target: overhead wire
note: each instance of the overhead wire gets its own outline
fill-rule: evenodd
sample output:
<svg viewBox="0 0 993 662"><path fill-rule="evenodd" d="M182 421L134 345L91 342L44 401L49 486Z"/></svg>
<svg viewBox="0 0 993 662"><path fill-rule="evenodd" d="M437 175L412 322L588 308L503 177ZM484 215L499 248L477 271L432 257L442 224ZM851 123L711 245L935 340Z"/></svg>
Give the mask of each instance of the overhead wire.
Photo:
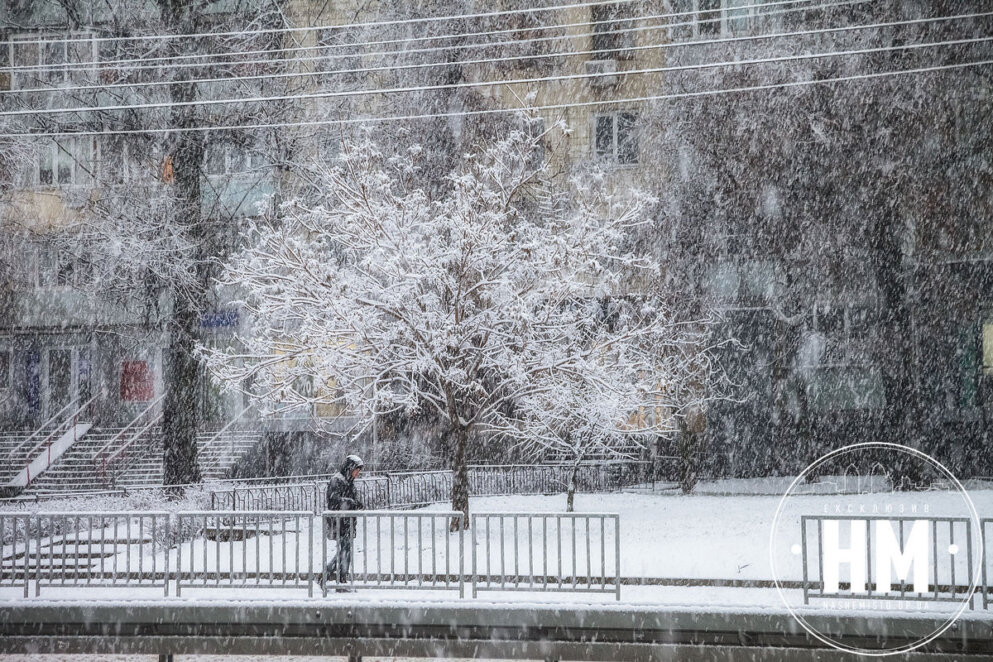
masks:
<svg viewBox="0 0 993 662"><path fill-rule="evenodd" d="M347 43L289 47L256 51L232 51L217 53L201 53L140 58L95 60L55 64L23 65L0 67L0 72L13 73L35 71L86 69L126 64L133 65L130 70L160 68L160 62L172 62L178 59L190 59L234 56L261 53L276 53L333 49L356 48L383 43L404 43L415 40L398 39L380 42L368 41ZM495 42L480 42L465 44L456 44L414 49L399 49L366 53L348 53L284 59L285 62L342 59L362 57L416 54L504 46L513 46L615 34L634 33L649 30L668 29L702 23L720 22L724 19L719 17L680 22L582 33L529 38ZM802 6L763 12L762 17L771 17L790 13L867 3L875 0L848 0L843 2ZM281 61L271 58L259 60L239 60L175 63L169 66L177 68L196 68L245 64L263 64ZM610 21L610 23L633 23L649 20L658 20L700 12L681 12L677 13L638 16ZM592 22L588 20L580 23L525 28L529 31L588 26ZM809 2L813 0L783 0L779 2L755 5L761 7ZM456 39L481 33L451 34L444 38ZM31 41L12 40L11 44L32 43ZM443 39L439 36L419 39Z"/></svg>
<svg viewBox="0 0 993 662"><path fill-rule="evenodd" d="M718 62L643 68L620 72L612 71L498 80L470 81L448 84L350 90L340 90L269 96L193 100L62 108L24 109L0 112L0 117L10 117L30 115L39 116L62 114L144 110L162 108L202 107L206 106L340 98L348 98L381 94L393 94L447 90L554 82L622 75L628 76L701 69L751 65L870 54L926 48L981 43L993 40L993 36L972 38L816 53Z"/></svg>
<svg viewBox="0 0 993 662"><path fill-rule="evenodd" d="M525 111L559 110L573 108L615 106L619 105L726 95L751 92L849 82L915 74L942 72L993 64L993 58L966 62L850 75L838 77L686 92L581 102L574 102L516 107L508 107L415 114L380 116L369 116L319 120L290 121L233 125L202 125L175 127L86 131L8 132L0 133L0 138L34 138L92 136L165 134L208 131L224 131L360 124L396 121L409 121L504 114Z"/></svg>
<svg viewBox="0 0 993 662"><path fill-rule="evenodd" d="M283 28L266 28L221 32L184 33L84 38L75 38L71 37L51 39L26 40L22 43L39 44L118 41L139 41L181 39L203 39L249 35L306 32L324 29L351 29L405 25L443 21L501 17L550 11L565 11L601 5L626 5L643 0L597 0L523 9L504 10L469 14L455 14L392 20L348 23L332 25L287 27Z"/></svg>
<svg viewBox="0 0 993 662"><path fill-rule="evenodd" d="M556 57L570 57L599 54L602 50L583 50L544 54L533 54L464 60L370 67L361 67L348 69L306 70L276 73L206 78L181 79L185 83L215 83L338 75L368 73L460 65L487 64ZM625 46L622 50L632 52L739 42L825 34L852 31L914 25L963 19L993 16L993 12L978 13L836 27L691 41L670 42ZM174 85L174 80L162 80L98 85L67 86L62 85L39 88L23 88L0 91L0 98L4 95L36 93L62 93L70 91L125 89ZM301 60L265 60L250 62L240 62L236 64L279 64L290 63ZM366 57L359 55L351 55L347 57ZM861 3L866 0L854 0Z"/></svg>

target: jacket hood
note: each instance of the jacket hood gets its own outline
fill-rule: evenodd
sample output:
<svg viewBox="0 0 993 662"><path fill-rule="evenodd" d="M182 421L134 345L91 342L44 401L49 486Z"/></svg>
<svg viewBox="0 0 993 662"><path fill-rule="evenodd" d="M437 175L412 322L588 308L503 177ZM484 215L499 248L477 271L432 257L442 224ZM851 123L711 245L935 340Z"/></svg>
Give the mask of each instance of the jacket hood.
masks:
<svg viewBox="0 0 993 662"><path fill-rule="evenodd" d="M360 457L356 455L348 455L345 459L340 467L339 471L347 480L351 481L352 479L351 473L356 468L361 468L365 465Z"/></svg>

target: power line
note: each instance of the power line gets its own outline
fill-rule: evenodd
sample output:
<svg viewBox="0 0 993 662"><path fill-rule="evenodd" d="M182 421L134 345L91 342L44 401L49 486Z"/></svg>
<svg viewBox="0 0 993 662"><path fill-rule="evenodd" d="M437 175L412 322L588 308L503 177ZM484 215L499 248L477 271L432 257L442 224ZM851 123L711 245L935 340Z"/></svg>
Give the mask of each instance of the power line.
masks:
<svg viewBox="0 0 993 662"><path fill-rule="evenodd" d="M211 38L268 34L306 32L325 29L352 29L413 24L465 19L490 18L539 12L569 10L600 5L625 5L642 0L598 0L577 3L509 10L486 12L471 14L447 15L380 21L362 22L320 26L307 26L283 28L269 28L223 32L190 33L170 35L148 35L113 37L83 38L71 38L26 40L22 43L46 44L79 42L132 41ZM750 6L759 7L761 3Z"/></svg>
<svg viewBox="0 0 993 662"><path fill-rule="evenodd" d="M43 65L31 65L0 67L0 72L17 72L87 69L103 66L127 64L144 65L131 67L132 70L154 69L161 68L158 63L179 60L302 51L318 51L328 49L356 48L385 43L404 43L421 40L439 40L445 38L461 38L466 36L507 33L525 30L571 28L591 25L591 20L577 23L477 33L452 34L444 36L307 46L251 51L239 51L111 60L99 60ZM378 51L367 53L345 53L337 55L324 55L283 60L289 62L380 56L401 55L479 48L488 48L507 45L513 46L550 41L584 38L599 35L634 33L646 30L663 29L723 21L721 17L683 22L572 34L494 42L479 42L467 44L452 44L427 48ZM169 66L178 68L279 63L278 59L269 58L261 60L235 60L200 62L178 62ZM866 3L874 0L851 0L832 4L809 5L764 12L762 17L771 17L790 13ZM629 23L670 18L698 12L678 12L674 13L632 17L610 22L615 23ZM769 7L813 0L781 0L776 2L744 7ZM13 44L33 42L14 40Z"/></svg>
<svg viewBox="0 0 993 662"><path fill-rule="evenodd" d="M206 78L185 79L184 83L214 83L287 78L304 78L314 76L339 75L440 67L440 66L485 64L546 58L569 57L598 54L600 49L554 53L471 59L452 62L437 62L345 69L318 70ZM662 50L670 48L783 38L882 28L953 20L964 18L991 16L993 12L971 14L828 28L681 42L670 42L624 47L624 51ZM36 93L62 93L73 91L131 89L172 85L175 81L166 80L98 85L66 86L35 88L25 88L0 91L0 95ZM250 64L254 62L246 62L238 64ZM291 62L301 60L285 60Z"/></svg>
<svg viewBox="0 0 993 662"><path fill-rule="evenodd" d="M490 115L518 112L527 108L519 107L387 116L373 116L328 120L310 120L232 125L206 125L179 127L89 131L21 132L0 133L0 138L34 138L124 135L143 135L159 133L181 133L195 131L223 131L356 124L392 121L409 121L458 117ZM527 107L536 111L572 108L609 106L722 95L865 80L904 75L946 71L993 64L993 59L975 61L925 67L860 74L841 77L729 88L584 102L563 103Z"/></svg>
<svg viewBox="0 0 993 662"><path fill-rule="evenodd" d="M0 117L98 112L223 105L335 98L346 98L379 94L405 93L485 87L579 80L609 76L650 74L689 70L797 61L854 55L861 55L935 47L981 43L993 40L992 36L839 51L711 63L655 67L617 72L598 72L491 81L473 81L449 84L341 91L314 92L299 94L254 97L209 99L84 107L64 108L26 109L0 112Z"/></svg>

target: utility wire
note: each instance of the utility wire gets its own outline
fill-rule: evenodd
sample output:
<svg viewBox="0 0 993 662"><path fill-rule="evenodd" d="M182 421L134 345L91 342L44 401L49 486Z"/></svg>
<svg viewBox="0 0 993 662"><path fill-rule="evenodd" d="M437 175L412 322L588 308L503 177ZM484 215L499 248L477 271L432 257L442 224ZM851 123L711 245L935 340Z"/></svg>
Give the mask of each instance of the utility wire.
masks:
<svg viewBox="0 0 993 662"><path fill-rule="evenodd" d="M275 54L300 51L318 51L326 49L358 48L383 43L406 43L410 41L444 38L440 36L380 41L367 41L350 43L287 47L278 49L250 51L231 51L219 53L204 53L111 60L95 60L54 64L26 65L0 67L0 72L16 72L84 69L134 63L132 70L159 68L159 62L172 62L179 60L259 54ZM466 44L454 44L414 49L398 49L365 53L346 53L335 55L324 55L308 58L290 58L284 62L411 54L459 50L473 48L486 48L508 45L522 45L603 35L634 33L646 30L662 29L723 21L721 17L682 22L571 34L491 42L478 42ZM841 3L810 5L763 12L762 17L771 17L784 14L865 3L873 0L851 0ZM274 57L260 60L238 60L195 62L170 64L171 67L199 67L279 62ZM659 14L614 20L608 23L634 23L649 20L667 19L682 14ZM589 26L592 22L588 20L580 23L525 28L529 31ZM811 0L785 0L781 2L760 5L765 7ZM466 33L445 36L453 39L485 33ZM31 43L13 39L12 44Z"/></svg>
<svg viewBox="0 0 993 662"><path fill-rule="evenodd" d="M215 83L338 75L439 67L440 66L486 64L546 58L569 57L600 54L602 50L583 50L554 53L471 59L452 62L437 62L344 69L308 70L279 73L184 79L184 83ZM993 16L993 12L984 13L839 27L692 41L645 44L622 48L626 51L662 50L672 48L744 41L753 41L891 27L985 16ZM173 85L175 81L164 80L99 85L57 86L13 89L0 92L0 98L4 95L36 93L61 93L72 91L131 89ZM296 62L301 60L267 61L257 62L277 64Z"/></svg>
<svg viewBox="0 0 993 662"><path fill-rule="evenodd" d="M181 39L197 39L248 36L252 35L305 32L327 29L354 29L437 22L442 21L488 18L552 11L564 11L601 5L625 5L642 0L598 0L585 2L538 7L467 14L448 15L379 21L349 23L334 25L308 26L281 28L267 28L222 32L147 35L91 38L73 37L53 39L26 40L22 43L46 44L79 42L134 41ZM765 3L759 3L748 7L760 7Z"/></svg>
<svg viewBox="0 0 993 662"><path fill-rule="evenodd" d="M0 112L0 117L35 116L76 113L122 111L221 105L354 97L381 94L407 93L458 89L580 80L610 76L651 74L690 70L800 61L842 56L861 55L936 47L972 44L993 41L993 36L890 46L753 59L635 69L622 72L598 72L503 80L472 81L448 84L340 91L313 92L286 95L194 100L63 108L27 109Z"/></svg>
<svg viewBox="0 0 993 662"><path fill-rule="evenodd" d="M417 120L504 114L528 110L534 111L589 107L600 107L711 96L719 96L741 93L884 78L885 77L948 71L993 64L993 59L982 60L908 69L885 71L831 78L697 91L583 102L575 102L513 108L500 108L432 113L383 116L371 116L326 120L310 120L230 125L205 125L163 128L85 131L15 132L0 133L0 138L34 138L119 135L144 135L158 133L181 133L195 131L225 131L273 128L293 128L311 126L323 126Z"/></svg>

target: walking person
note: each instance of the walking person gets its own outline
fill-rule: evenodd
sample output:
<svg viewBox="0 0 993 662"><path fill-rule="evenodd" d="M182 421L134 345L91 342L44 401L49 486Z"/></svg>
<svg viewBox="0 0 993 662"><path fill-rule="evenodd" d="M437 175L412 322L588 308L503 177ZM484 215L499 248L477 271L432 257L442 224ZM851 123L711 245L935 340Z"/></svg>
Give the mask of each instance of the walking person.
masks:
<svg viewBox="0 0 993 662"><path fill-rule="evenodd" d="M325 521L325 533L328 538L336 540L337 544L336 555L327 566L320 580L323 588L324 579L338 582L337 592L350 592L346 585L349 580L349 574L352 558L353 540L356 534L356 517L327 517ZM364 464L358 455L348 455L337 473L332 476L328 484L326 495L326 507L328 511L338 511L361 510L363 506L356 496L354 481L360 474Z"/></svg>

